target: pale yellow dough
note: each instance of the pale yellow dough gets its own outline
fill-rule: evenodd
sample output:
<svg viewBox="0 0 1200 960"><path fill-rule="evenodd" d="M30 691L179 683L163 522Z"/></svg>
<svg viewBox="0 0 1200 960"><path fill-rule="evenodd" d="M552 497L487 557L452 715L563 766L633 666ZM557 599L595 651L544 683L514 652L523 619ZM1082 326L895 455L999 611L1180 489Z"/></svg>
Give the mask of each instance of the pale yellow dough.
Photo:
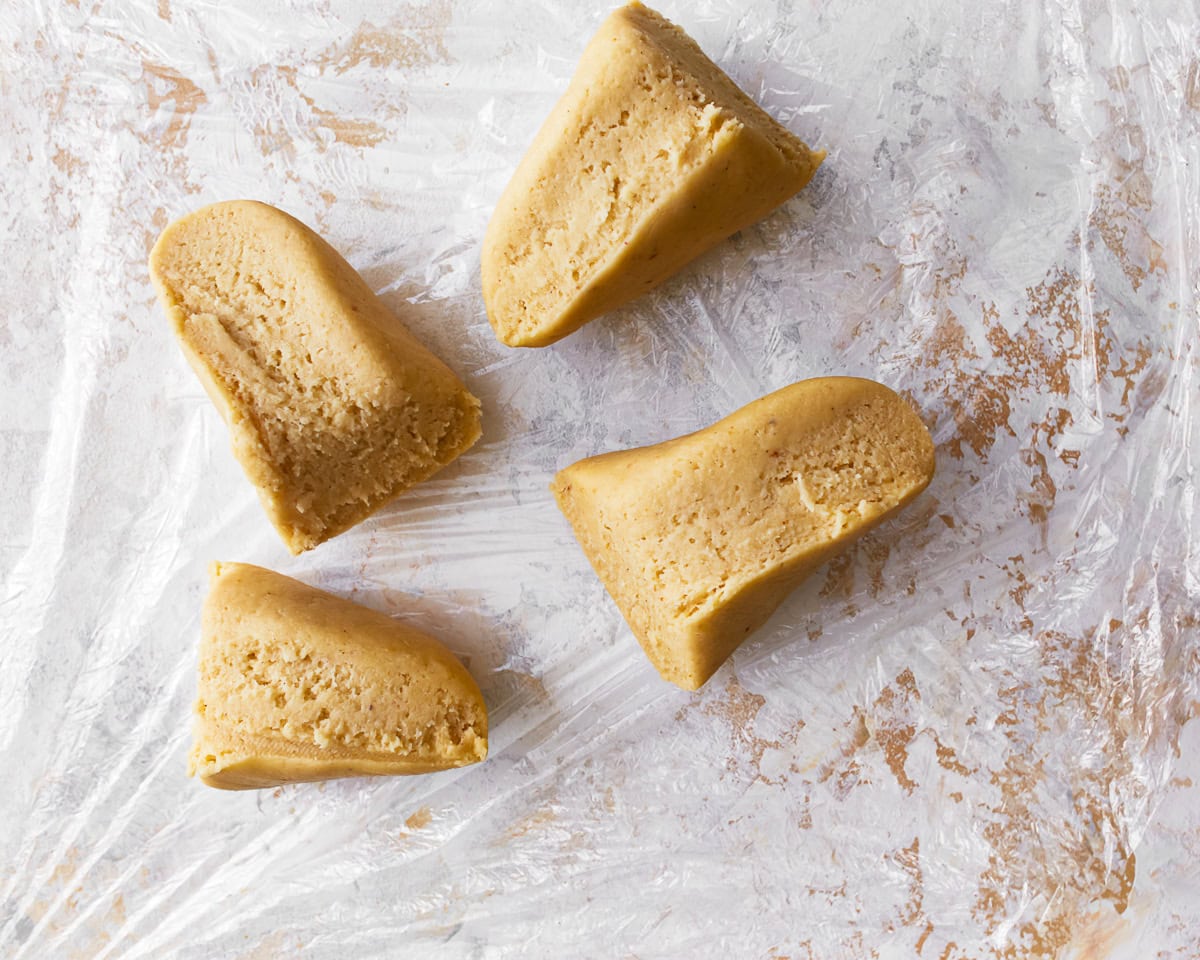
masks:
<svg viewBox="0 0 1200 960"><path fill-rule="evenodd" d="M293 554L306 550L360 522L403 490L433 474L469 448L480 436L480 405L458 378L391 314L352 267L312 230L278 209L250 200L211 204L169 225L151 251L150 273L186 357L229 426L233 450L280 535Z"/></svg>
<svg viewBox="0 0 1200 960"><path fill-rule="evenodd" d="M511 346L544 346L656 286L694 257L770 212L806 185L823 159L761 109L720 70L681 29L636 1L613 12L585 49L569 87L543 125L499 201L486 233L482 253L482 286L489 319L500 341Z"/></svg>
<svg viewBox="0 0 1200 960"><path fill-rule="evenodd" d="M789 592L822 563L915 498L929 483L934 473L934 448L929 432L908 403L886 387L868 380L837 377L802 381L753 402L707 428L665 443L588 458L559 472L551 488L592 565L662 677L686 689L699 689L747 636L764 623Z"/></svg>
<svg viewBox="0 0 1200 960"><path fill-rule="evenodd" d="M248 789L353 776L426 773L480 762L487 754L487 711L477 684L455 656L436 640L385 615L260 567L235 563L214 563L203 613L194 740L188 771L210 786L226 789Z"/></svg>

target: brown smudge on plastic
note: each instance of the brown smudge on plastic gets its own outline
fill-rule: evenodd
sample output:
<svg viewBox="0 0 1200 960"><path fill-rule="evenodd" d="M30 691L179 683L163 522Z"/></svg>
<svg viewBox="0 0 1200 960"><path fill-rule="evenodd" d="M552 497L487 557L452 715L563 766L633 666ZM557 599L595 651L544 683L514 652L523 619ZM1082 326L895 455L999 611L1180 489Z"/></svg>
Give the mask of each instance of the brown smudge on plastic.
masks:
<svg viewBox="0 0 1200 960"><path fill-rule="evenodd" d="M754 729L755 723L766 702L763 696L746 690L735 675L727 681L722 698L703 702L700 707L701 715L718 719L728 723L730 742L726 759L726 769L735 773L741 766L742 757L747 761L753 781L776 785L786 782L787 774L774 778L761 773L762 758L768 749L781 749L795 744L805 725L804 719L798 718L776 739L759 736ZM690 708L686 707L676 713L676 721L683 719Z"/></svg>
<svg viewBox="0 0 1200 960"><path fill-rule="evenodd" d="M1080 385L1072 383L1074 370L1082 364L1098 382L1123 381L1120 404L1105 416L1121 425L1128 418L1132 398L1144 372L1152 369L1153 352L1144 338L1126 349L1111 333L1109 311L1090 304L1096 290L1072 272L1057 266L1039 283L1027 289L1023 323L1012 333L1006 328L994 303L979 307L991 362L980 356L965 327L948 307L941 306L924 362L931 375L926 385L942 395L956 426L953 436L938 450L959 460L969 450L986 463L992 446L1002 434L1022 441L1017 455L1030 471L1028 486L1017 502L1025 514L1044 531L1059 492L1049 457L1053 454L1067 469L1078 466L1079 450L1062 449L1062 438L1075 421L1068 404ZM1051 407L1041 421L1025 425L1013 422L1014 397L1035 393L1062 398L1063 404ZM1166 385L1156 381L1150 385L1156 397ZM936 289L943 294L946 280L939 278Z"/></svg>
<svg viewBox="0 0 1200 960"><path fill-rule="evenodd" d="M1043 898L1048 907L1039 916L1016 924L998 957L1053 957L1075 940L1088 905L1107 900L1118 915L1126 910L1136 877L1136 858L1110 794L1110 783L1127 776L1133 744L1123 749L1131 709L1136 716L1138 705L1095 648L1096 630L1077 636L1045 630L1034 637L1039 652L1041 683L1002 686L998 694L1012 716L1004 735L1012 745L1003 764L991 773L990 784L1000 792L982 835L993 848L981 877L973 915L992 929L1013 915L1015 899ZM1066 771L1072 814L1061 822L1064 829L1047 830L1039 788L1048 776L1036 745L1041 738L1059 736L1054 720L1064 712L1081 717L1113 746L1099 769L1079 765ZM1037 830L1041 841L1032 847L1027 840Z"/></svg>
<svg viewBox="0 0 1200 960"><path fill-rule="evenodd" d="M1128 940L1130 933L1130 926L1122 919L1122 915L1102 908L1088 914L1081 925L1073 931L1071 946L1079 960L1106 960L1115 954L1117 947ZM1158 956L1163 957L1161 951Z"/></svg>
<svg viewBox="0 0 1200 960"><path fill-rule="evenodd" d="M1114 369L1112 356L1122 351L1109 330L1109 311L1092 308L1085 323L1080 293L1095 296L1093 285L1083 283L1076 274L1057 266L1039 283L1027 289L1024 312L1028 319L1013 333L1006 328L994 303L981 304L980 314L991 356L1000 363L986 363L955 313L942 304L927 344L924 366L933 372L927 385L942 390L955 424L954 436L943 444L943 451L960 460L968 448L983 461L1001 433L1018 439L1018 425L1012 423L1012 398L1020 392L1040 391L1068 400L1072 392L1072 369L1076 364L1090 362L1099 381L1111 376L1125 381L1122 403L1126 408L1137 378L1152 358L1144 341L1133 346L1132 359L1125 358ZM1073 423L1069 410L1056 406L1041 423L1030 424L1030 429L1052 443ZM1043 507L1047 492L1044 481L1035 503ZM945 294L946 278L937 279L938 296Z"/></svg>
<svg viewBox="0 0 1200 960"><path fill-rule="evenodd" d="M119 893L112 897L111 904L98 923L85 922L90 927L82 946L73 949L67 956L72 960L91 960L98 955L118 937L123 945L137 942L137 936L123 931L127 916L124 895ZM51 924L51 929L58 931L60 924ZM77 907L78 903L67 904L73 910ZM76 894L82 893L82 888L78 888Z"/></svg>
<svg viewBox="0 0 1200 960"><path fill-rule="evenodd" d="M301 132L307 135L323 150L325 145L317 134L321 130L328 130L335 142L360 149L374 146L388 136L388 129L374 119L347 117L337 112L320 107L314 98L301 91L298 67L287 65L263 65L252 71L251 82L255 88L274 82L291 91L299 100L302 107L295 121ZM281 114L264 118L254 129L254 136L264 157L291 148L296 132L291 121L285 121ZM396 115L395 107L381 110L382 115Z"/></svg>
<svg viewBox="0 0 1200 960"><path fill-rule="evenodd" d="M72 846L65 851L62 859L54 868L45 884L45 888L48 893L64 888L68 883L76 877L79 866L80 852L78 846ZM40 920L48 907L48 903L44 901L35 904L31 914L35 920Z"/></svg>
<svg viewBox="0 0 1200 960"><path fill-rule="evenodd" d="M1110 418L1120 422L1124 420L1130 407L1131 395L1138 385L1141 374L1145 371L1152 357L1151 351L1145 344L1139 343L1132 353L1123 356L1118 367L1112 371L1112 379L1121 379L1124 383L1120 405L1123 412L1109 414ZM1160 371L1156 380L1149 385L1150 403L1160 395L1166 384L1166 374Z"/></svg>
<svg viewBox="0 0 1200 960"><path fill-rule="evenodd" d="M869 582L869 592L872 597L876 598L885 592L884 570L890 553L890 544L884 540L873 538L869 538L859 544L859 549L865 558Z"/></svg>
<svg viewBox="0 0 1200 960"><path fill-rule="evenodd" d="M798 942L792 947L786 948L779 946L773 946L767 956L768 960L818 960L817 954L813 951L811 938ZM785 953L780 953L785 949L789 951Z"/></svg>
<svg viewBox="0 0 1200 960"><path fill-rule="evenodd" d="M846 727L847 739L835 756L818 768L816 782L823 784L833 780L831 790L836 798L843 799L857 786L869 784L870 780L864 776L856 754L871 741L871 733L868 728L863 710L856 706Z"/></svg>
<svg viewBox="0 0 1200 960"><path fill-rule="evenodd" d="M1164 256L1164 247L1149 234L1144 218L1153 205L1153 184L1145 169L1149 151L1145 131L1128 110L1132 74L1126 66L1119 65L1109 70L1102 70L1109 87L1118 97L1104 104L1108 116L1104 134L1096 142L1100 162L1106 169L1110 183L1101 183L1093 192L1088 227L1117 261L1134 291L1138 290L1149 275L1156 273L1166 276L1169 268ZM1095 241L1089 238L1087 245L1089 252L1095 250ZM1191 74L1189 70L1188 97L1190 103Z"/></svg>
<svg viewBox="0 0 1200 960"><path fill-rule="evenodd" d="M1022 450L1020 454L1021 462L1030 468L1033 472L1028 488L1018 496L1029 518L1044 531L1048 518L1057 498L1057 487L1050 475L1046 458L1034 445ZM1033 436L1036 445L1038 429L1035 425Z"/></svg>
<svg viewBox="0 0 1200 960"><path fill-rule="evenodd" d="M156 241L169 222L169 214L165 207L157 206L143 232L143 243L144 257L148 257Z"/></svg>
<svg viewBox="0 0 1200 960"><path fill-rule="evenodd" d="M1011 410L1007 393L982 375L973 376L967 372L971 364L979 362L980 356L968 339L966 328L952 311L944 307L940 312L927 346L925 366L932 370L949 372L933 377L934 385L946 380L945 396L955 423L954 435L938 448L939 456L945 451L958 460L964 456L964 443L981 459L986 459L987 452L1001 430L1013 435L1009 422ZM986 318L989 308L994 312L994 306L982 308Z"/></svg>
<svg viewBox="0 0 1200 960"><path fill-rule="evenodd" d="M62 82L55 90L47 90L43 99L46 104L47 112L52 120L61 120L67 109L67 104L74 102L74 90L72 90L72 73L65 73L62 77ZM35 48L40 54L45 42L43 36L39 35Z"/></svg>
<svg viewBox="0 0 1200 960"><path fill-rule="evenodd" d="M70 178L86 168L85 162L78 156L66 148L61 147L56 150L51 159L55 167Z"/></svg>
<svg viewBox="0 0 1200 960"><path fill-rule="evenodd" d="M525 836L536 829L557 820L557 815L552 808L547 807L519 819L504 833L499 842L511 841Z"/></svg>
<svg viewBox="0 0 1200 960"><path fill-rule="evenodd" d="M429 825L432 821L432 812L430 807L426 805L420 808L408 817L405 821L405 827L413 831L417 831L422 829Z"/></svg>
<svg viewBox="0 0 1200 960"><path fill-rule="evenodd" d="M914 837L911 844L886 854L885 858L895 864L908 877L908 897L901 907L898 919L901 926L923 926L923 932L917 942L917 950L918 956L934 926L928 922L923 909L923 874L920 861L920 837Z"/></svg>
<svg viewBox="0 0 1200 960"><path fill-rule="evenodd" d="M450 63L450 56L445 44L444 35L453 14L452 4L445 0L427 4L403 4L391 7L398 13L386 26L378 27L367 22L357 28L347 41L330 46L311 61L324 73L328 69L340 75L362 65L378 70L393 68L412 70L438 63Z"/></svg>
<svg viewBox="0 0 1200 960"><path fill-rule="evenodd" d="M123 894L116 894L108 911L108 920L118 927L123 926L126 921L127 913L124 896Z"/></svg>
<svg viewBox="0 0 1200 960"><path fill-rule="evenodd" d="M314 100L306 95L301 94L301 98L308 104L320 127L330 130L336 142L344 143L351 147L364 148L376 145L388 135L389 130L372 120L343 117L335 111L327 111L317 106Z"/></svg>
<svg viewBox="0 0 1200 960"><path fill-rule="evenodd" d="M1132 175L1120 191L1105 185L1098 186L1093 197L1093 208L1088 221L1089 228L1095 231L1101 242L1117 260L1135 292L1151 273L1167 274L1167 263L1163 257L1164 249L1149 233L1141 219L1132 212L1138 207L1148 207L1150 186L1143 172ZM1089 249L1094 249L1094 242L1089 242Z"/></svg>
<svg viewBox="0 0 1200 960"><path fill-rule="evenodd" d="M905 668L893 682L884 688L874 702L870 719L871 735L882 751L885 761L901 788L910 795L918 784L907 775L908 748L916 737L917 727L914 716L915 710L913 705L921 699L912 670Z"/></svg>
<svg viewBox="0 0 1200 960"><path fill-rule="evenodd" d="M1008 558L1008 563L1004 564L1002 568L1016 585L1009 590L1009 595L1018 609L1024 610L1025 600L1033 585L1028 579L1024 571L1025 559L1024 554L1018 554Z"/></svg>
<svg viewBox="0 0 1200 960"><path fill-rule="evenodd" d="M112 942L115 933L119 933L126 920L125 898L123 892L112 895L110 905L102 914L91 914L93 900L104 898L107 894L94 891L113 891L112 873L105 873L104 865L87 864L83 862L83 853L78 846L71 846L64 853L34 900L25 911L25 916L36 925L44 923L47 933L56 937L65 930L83 924L86 931L86 945L71 952L68 956L84 958L97 955L102 947ZM148 870L142 869L138 879L143 890L149 886ZM124 934L122 939L132 941L132 936Z"/></svg>
<svg viewBox="0 0 1200 960"><path fill-rule="evenodd" d="M934 734L937 763L944 769L968 777L972 776L977 770L968 767L959 760L953 747L945 745L938 736ZM951 793L950 797L956 797L959 802L962 798L962 793Z"/></svg>
<svg viewBox="0 0 1200 960"><path fill-rule="evenodd" d="M736 676L731 676L726 684L724 699L710 702L704 705L701 712L706 715L725 718L739 735L745 737L750 736L749 730L765 703L765 697L752 693L744 688Z"/></svg>
<svg viewBox="0 0 1200 960"><path fill-rule="evenodd" d="M616 807L614 786L610 785L605 788L603 799L603 807L607 814L614 814Z"/></svg>
<svg viewBox="0 0 1200 960"><path fill-rule="evenodd" d="M169 149L182 146L186 142L188 125L198 108L207 102L207 96L194 82L171 67L143 58L142 63L148 107L152 115L161 108L168 105L173 113L165 131L156 141L159 146Z"/></svg>

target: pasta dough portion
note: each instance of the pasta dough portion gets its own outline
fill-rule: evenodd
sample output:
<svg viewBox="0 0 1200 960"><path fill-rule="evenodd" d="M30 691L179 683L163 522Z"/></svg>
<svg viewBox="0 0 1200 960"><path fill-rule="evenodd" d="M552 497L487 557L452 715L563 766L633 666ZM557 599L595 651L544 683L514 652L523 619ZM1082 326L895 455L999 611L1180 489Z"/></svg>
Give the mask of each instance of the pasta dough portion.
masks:
<svg viewBox="0 0 1200 960"><path fill-rule="evenodd" d="M876 382L835 376L802 381L757 400L707 428L665 443L588 458L558 472L551 489L589 560L662 677L688 690L701 687L745 638L764 623L791 590L820 565L911 501L929 484L934 472L934 446L928 431L906 400Z"/></svg>
<svg viewBox="0 0 1200 960"><path fill-rule="evenodd" d="M807 184L823 158L774 120L734 84L681 29L636 1L612 13L586 48L569 87L540 130L499 201L486 233L482 254L482 285L489 318L500 341L511 346L544 346L647 291L716 243L765 216Z"/></svg>
<svg viewBox="0 0 1200 960"><path fill-rule="evenodd" d="M352 776L426 773L480 762L487 754L487 712L479 688L461 663L440 642L385 615L257 566L214 562L203 612L195 728L188 772L213 788L247 789Z"/></svg>
<svg viewBox="0 0 1200 960"><path fill-rule="evenodd" d="M404 490L452 462L480 437L480 405L455 375L388 311L354 269L312 230L280 210L249 200L210 205L167 226L150 256L150 271L183 352L229 427L234 454L255 487L268 516L293 554L302 552L357 524Z"/></svg>

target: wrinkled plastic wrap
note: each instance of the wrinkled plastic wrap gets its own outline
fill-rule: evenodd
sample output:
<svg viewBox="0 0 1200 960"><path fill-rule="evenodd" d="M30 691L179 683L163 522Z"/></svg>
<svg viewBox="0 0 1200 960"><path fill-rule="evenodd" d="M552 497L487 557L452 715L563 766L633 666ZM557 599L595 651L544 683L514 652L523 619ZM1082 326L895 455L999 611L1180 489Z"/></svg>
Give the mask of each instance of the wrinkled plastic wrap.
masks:
<svg viewBox="0 0 1200 960"><path fill-rule="evenodd" d="M694 957L1194 957L1200 955L1200 586L1196 505L1200 183L1200 14L1193 3L1009 2L661 3L764 108L829 156L811 186L773 215L707 254L653 294L546 350L501 348L484 318L478 278L480 239L496 199L606 10L580 5L494 2L84 2L7 5L0 13L3 186L0 448L0 954L7 958ZM168 332L144 266L152 241L170 220L205 203L242 196L275 203L319 230L484 402L484 439L458 462L351 532L297 559L287 556L230 453L226 432ZM793 380L832 373L874 377L910 397L934 433L940 466L932 486L905 513L813 577L699 694L683 693L659 680L584 559L546 489L554 470L580 457L689 432ZM491 756L483 766L430 776L221 794L185 777L200 605L211 559L258 562L387 612L445 639L477 676L491 709Z"/></svg>

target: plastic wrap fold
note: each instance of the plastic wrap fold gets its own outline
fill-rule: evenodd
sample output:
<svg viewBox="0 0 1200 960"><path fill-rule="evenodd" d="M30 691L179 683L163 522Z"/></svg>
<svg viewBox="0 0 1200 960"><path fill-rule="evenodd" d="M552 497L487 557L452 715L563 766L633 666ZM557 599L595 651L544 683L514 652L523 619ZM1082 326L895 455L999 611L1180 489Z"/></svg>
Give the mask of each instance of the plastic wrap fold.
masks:
<svg viewBox="0 0 1200 960"><path fill-rule="evenodd" d="M0 954L7 958L732 957L1194 957L1200 949L1200 571L1196 475L1200 404L1200 14L1193 3L1038 0L1002 3L665 0L661 6L768 111L828 157L812 184L773 215L714 249L652 294L546 350L510 350L496 343L481 307L478 247L493 204L606 10L579 3L196 1L8 4L0 13L0 270L6 297L0 345ZM240 196L273 202L318 229L484 402L484 439L460 461L351 532L295 560L276 538L230 453L226 432L172 339L147 277L146 253L168 221L207 202ZM793 380L833 373L874 378L906 394L933 430L940 466L932 486L905 513L809 580L698 694L683 693L659 680L583 558L546 487L554 471L577 458L692 431ZM484 765L424 778L341 782L227 796L185 778L200 604L210 559L256 562L388 612L446 640L476 675L491 709L491 756Z"/></svg>

